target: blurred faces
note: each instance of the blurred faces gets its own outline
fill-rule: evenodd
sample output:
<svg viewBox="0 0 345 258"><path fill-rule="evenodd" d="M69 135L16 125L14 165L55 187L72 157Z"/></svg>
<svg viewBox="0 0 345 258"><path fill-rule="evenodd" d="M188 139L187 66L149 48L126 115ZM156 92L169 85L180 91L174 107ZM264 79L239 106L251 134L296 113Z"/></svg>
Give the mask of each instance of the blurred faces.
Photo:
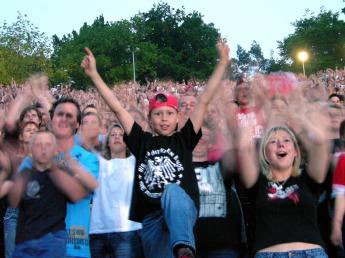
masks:
<svg viewBox="0 0 345 258"><path fill-rule="evenodd" d="M162 106L152 110L149 116L150 125L153 131L159 135L167 136L171 136L175 131L177 126L178 120L178 112L174 108L167 106Z"/></svg>
<svg viewBox="0 0 345 258"><path fill-rule="evenodd" d="M30 149L34 163L39 169L40 167L50 165L55 154L56 148L55 136L48 132L40 132L35 135L34 136L30 145Z"/></svg>
<svg viewBox="0 0 345 258"><path fill-rule="evenodd" d="M92 138L97 138L100 132L101 124L100 118L94 113L89 113L82 118L80 129L83 136L86 136L91 139Z"/></svg>
<svg viewBox="0 0 345 258"><path fill-rule="evenodd" d="M32 109L28 111L27 111L25 115L24 116L22 123L31 122L33 122L37 124L38 125L40 124L40 120L36 110Z"/></svg>
<svg viewBox="0 0 345 258"><path fill-rule="evenodd" d="M342 104L340 98L338 96L334 96L330 98L329 101L330 102L338 106L342 106Z"/></svg>
<svg viewBox="0 0 345 258"><path fill-rule="evenodd" d="M235 89L235 97L240 107L244 107L248 106L251 102L251 98L250 85L247 83L243 83L238 85L237 85Z"/></svg>
<svg viewBox="0 0 345 258"><path fill-rule="evenodd" d="M76 106L72 103L66 102L67 103L62 103L58 105L55 109L52 120L52 130L54 134L57 138L65 138L72 137L76 131L79 125L77 121L77 117L78 111Z"/></svg>
<svg viewBox="0 0 345 258"><path fill-rule="evenodd" d="M108 145L112 157L121 156L125 157L126 155L126 145L123 140L124 132L125 131L121 128L117 126L116 126L109 132L108 139Z"/></svg>
<svg viewBox="0 0 345 258"><path fill-rule="evenodd" d="M294 143L292 138L289 133L283 130L279 130L272 133L267 142L265 148L265 157L273 171L285 171L291 168L291 172L292 172L294 160L297 155L297 151Z"/></svg>
<svg viewBox="0 0 345 258"><path fill-rule="evenodd" d="M180 111L181 115L183 115L187 117L190 117L193 112L196 105L197 101L195 97L191 95L185 95L180 97Z"/></svg>
<svg viewBox="0 0 345 258"><path fill-rule="evenodd" d="M30 122L25 124L24 124L23 128L19 137L22 142L25 143L29 143L32 137L38 130L38 126L34 122Z"/></svg>

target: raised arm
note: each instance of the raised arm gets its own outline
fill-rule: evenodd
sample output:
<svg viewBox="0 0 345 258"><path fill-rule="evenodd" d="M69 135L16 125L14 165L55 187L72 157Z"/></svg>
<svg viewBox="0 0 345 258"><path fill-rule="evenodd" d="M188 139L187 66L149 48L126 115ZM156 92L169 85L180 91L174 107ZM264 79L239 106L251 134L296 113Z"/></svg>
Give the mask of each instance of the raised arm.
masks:
<svg viewBox="0 0 345 258"><path fill-rule="evenodd" d="M220 83L223 75L229 63L229 57L230 49L224 41L220 40L217 44L217 48L219 57L219 61L216 66L211 76L208 81L207 85L204 91L198 99L195 109L190 118L193 124L195 133L199 131L202 125L204 115L206 111L208 105L214 96L218 86Z"/></svg>
<svg viewBox="0 0 345 258"><path fill-rule="evenodd" d="M81 66L84 70L85 74L90 77L100 94L111 109L116 115L124 129L125 133L129 134L132 128L134 121L132 117L122 105L115 95L112 92L105 83L99 74L97 70L96 64L96 60L93 54L89 48L85 48L86 55L82 61Z"/></svg>

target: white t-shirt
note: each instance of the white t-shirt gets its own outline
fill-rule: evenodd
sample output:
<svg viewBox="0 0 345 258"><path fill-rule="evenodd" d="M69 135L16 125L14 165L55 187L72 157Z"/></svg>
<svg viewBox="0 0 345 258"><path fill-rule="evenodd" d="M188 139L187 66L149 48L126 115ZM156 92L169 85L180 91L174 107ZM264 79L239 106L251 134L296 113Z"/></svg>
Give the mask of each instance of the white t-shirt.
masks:
<svg viewBox="0 0 345 258"><path fill-rule="evenodd" d="M98 186L94 193L91 215L90 230L90 234L96 234L118 232L124 232L138 230L142 228L142 224L128 220L131 201L133 184L134 180L135 157L132 155L127 158L123 159L118 158L110 160L107 160L100 156L99 155L100 162L99 167Z"/></svg>

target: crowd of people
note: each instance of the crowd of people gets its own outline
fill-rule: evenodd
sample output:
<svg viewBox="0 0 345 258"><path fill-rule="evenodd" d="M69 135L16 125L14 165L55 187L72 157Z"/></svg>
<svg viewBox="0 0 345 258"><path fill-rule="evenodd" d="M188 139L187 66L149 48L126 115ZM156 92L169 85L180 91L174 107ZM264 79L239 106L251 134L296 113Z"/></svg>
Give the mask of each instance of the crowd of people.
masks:
<svg viewBox="0 0 345 258"><path fill-rule="evenodd" d="M49 87L49 80L45 74L36 74L29 77L24 84L0 87L1 104L0 181L0 193L3 222L2 257L134 257L158 258L275 257L344 257L343 242L343 219L345 212L345 120L344 105L345 69L326 70L307 77L290 73L257 74L250 78L243 76L235 81L226 77L229 65L229 47L221 40L217 45L219 60L208 81L180 83L157 81L144 85L129 83L108 87L97 70L96 59L89 48L80 66L94 84L86 91L76 90L69 86Z"/></svg>

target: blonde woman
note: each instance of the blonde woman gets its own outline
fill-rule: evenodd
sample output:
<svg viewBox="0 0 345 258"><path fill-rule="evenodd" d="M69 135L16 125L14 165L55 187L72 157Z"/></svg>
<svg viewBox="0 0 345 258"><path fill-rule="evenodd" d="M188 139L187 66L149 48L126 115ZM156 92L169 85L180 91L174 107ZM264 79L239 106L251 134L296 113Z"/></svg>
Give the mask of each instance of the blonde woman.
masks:
<svg viewBox="0 0 345 258"><path fill-rule="evenodd" d="M317 204L321 186L326 174L326 168L328 161L328 145L322 130L311 130L311 127L304 127L305 130L301 131L301 135L308 154L308 162L304 169L300 169L301 161L301 151L295 135L287 126L274 126L263 136L258 156L252 143L244 138L243 133L239 145L239 155L242 171L242 178L245 185L249 189L250 195L256 207L256 224L254 250L256 258L273 257L328 257L323 248L323 243L317 225L316 215L317 211Z"/></svg>

